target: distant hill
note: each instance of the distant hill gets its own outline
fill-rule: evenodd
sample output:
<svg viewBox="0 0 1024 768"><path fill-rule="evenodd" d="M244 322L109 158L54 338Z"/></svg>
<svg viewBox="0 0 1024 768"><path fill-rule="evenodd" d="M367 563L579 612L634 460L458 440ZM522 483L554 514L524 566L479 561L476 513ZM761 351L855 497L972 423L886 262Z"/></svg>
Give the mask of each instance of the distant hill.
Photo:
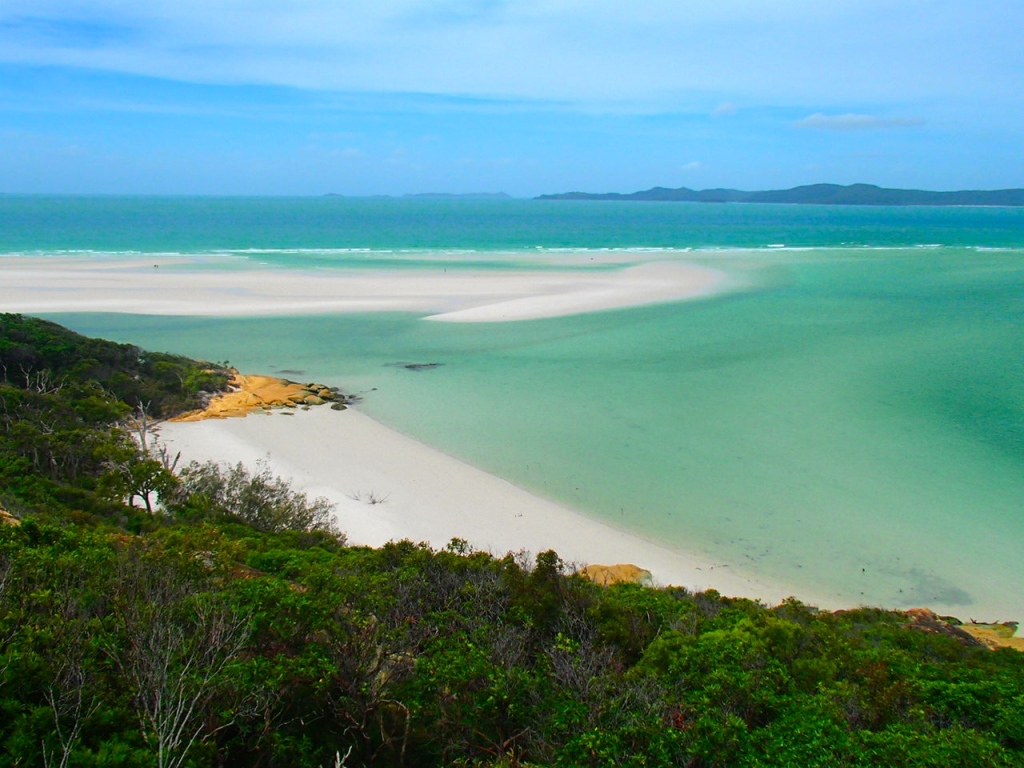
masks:
<svg viewBox="0 0 1024 768"><path fill-rule="evenodd" d="M659 187L627 194L613 193L596 194L579 192L545 195L535 198L542 200L613 200L730 203L782 203L787 204L949 206L1024 206L1024 189L941 191L884 188L868 184L855 184L847 186L831 184L814 184L785 190L749 191L730 189L693 190L685 187L674 189Z"/></svg>

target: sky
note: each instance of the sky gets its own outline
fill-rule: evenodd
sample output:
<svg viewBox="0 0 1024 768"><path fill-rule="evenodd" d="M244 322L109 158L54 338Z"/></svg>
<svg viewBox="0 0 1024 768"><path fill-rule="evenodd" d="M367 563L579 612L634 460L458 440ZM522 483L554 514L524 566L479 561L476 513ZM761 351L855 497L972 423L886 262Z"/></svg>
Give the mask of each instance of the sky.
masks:
<svg viewBox="0 0 1024 768"><path fill-rule="evenodd" d="M503 192L518 197L565 191L620 192L663 187L775 189L820 182L934 189L1024 188L1024 2L1017 0L565 0L0 0L0 193L347 195Z"/></svg>

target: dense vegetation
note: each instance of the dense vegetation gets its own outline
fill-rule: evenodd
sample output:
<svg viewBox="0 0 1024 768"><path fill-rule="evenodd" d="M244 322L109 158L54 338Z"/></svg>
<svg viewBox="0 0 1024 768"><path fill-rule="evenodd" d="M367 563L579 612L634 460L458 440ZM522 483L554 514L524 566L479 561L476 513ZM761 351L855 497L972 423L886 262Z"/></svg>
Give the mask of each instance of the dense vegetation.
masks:
<svg viewBox="0 0 1024 768"><path fill-rule="evenodd" d="M20 513L32 512L40 515L94 513L118 519L120 525L130 525L131 510L116 502L128 496L149 500L149 492L167 488L170 481L168 469L128 435L131 428L145 438L147 421L203 406L206 395L225 389L230 374L226 367L166 354L146 352L137 347L84 337L53 323L11 314L0 314L0 504Z"/></svg>
<svg viewBox="0 0 1024 768"><path fill-rule="evenodd" d="M9 377L0 392L5 420L0 435L0 503L20 516L20 525L0 525L0 765L103 766L698 766L1010 766L1024 763L1024 654L969 647L952 638L908 629L903 614L867 609L831 614L790 601L776 607L677 588L601 587L568 572L554 552L493 557L455 539L444 552L405 541L374 549L349 546L331 526L323 501L310 501L264 471L194 465L174 476L159 458L138 448L135 461L153 461L163 469L160 504L145 512L138 490L106 480L116 464L104 442L126 445L115 424L135 406L89 373L70 375L43 410L29 374L26 385ZM65 428L38 431L36 448L56 461L35 461L18 424L43 411L77 424L81 446L99 446L97 454L71 463L47 440ZM135 368L135 383L159 403L175 382ZM79 392L94 392L90 407Z"/></svg>

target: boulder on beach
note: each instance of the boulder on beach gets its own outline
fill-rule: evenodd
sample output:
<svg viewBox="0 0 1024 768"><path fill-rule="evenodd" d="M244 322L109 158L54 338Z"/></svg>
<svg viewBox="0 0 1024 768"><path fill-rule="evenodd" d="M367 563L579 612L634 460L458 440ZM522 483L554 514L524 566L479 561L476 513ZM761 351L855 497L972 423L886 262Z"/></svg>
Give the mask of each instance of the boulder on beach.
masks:
<svg viewBox="0 0 1024 768"><path fill-rule="evenodd" d="M904 611L912 628L931 634L942 634L953 638L968 646L986 647L992 650L1003 648L1011 648L1024 652L1024 638L1014 637L1018 626L1017 622L986 623L973 620L964 622L954 617L940 616L928 608L914 608Z"/></svg>
<svg viewBox="0 0 1024 768"><path fill-rule="evenodd" d="M652 575L650 571L641 568L633 564L624 564L606 565L592 564L580 569L579 573L594 582L605 586L618 583L634 583L649 586L652 582Z"/></svg>
<svg viewBox="0 0 1024 768"><path fill-rule="evenodd" d="M281 378L258 375L243 375L235 370L229 384L230 390L211 399L206 408L176 417L173 421L195 421L213 418L227 418L244 416L253 411L267 411L279 409L322 405L329 401L336 404L345 400L344 396L340 397L335 389L316 383L303 384Z"/></svg>

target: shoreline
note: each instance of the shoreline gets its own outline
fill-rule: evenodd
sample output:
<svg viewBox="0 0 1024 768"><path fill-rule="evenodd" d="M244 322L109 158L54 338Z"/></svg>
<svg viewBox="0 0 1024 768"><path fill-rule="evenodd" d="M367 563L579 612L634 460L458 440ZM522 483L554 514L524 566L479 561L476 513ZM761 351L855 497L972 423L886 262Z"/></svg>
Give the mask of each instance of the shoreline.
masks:
<svg viewBox="0 0 1024 768"><path fill-rule="evenodd" d="M160 424L159 439L186 462L211 460L228 464L265 465L311 497L323 496L336 505L336 521L352 544L378 546L394 540L408 539L442 549L454 538L466 539L473 548L499 555L526 550L535 555L551 548L573 567L630 563L651 572L653 584L682 586L692 590L715 589L725 595L758 599L773 605L794 594L792 589L762 581L735 569L723 570L697 555L667 548L537 495L394 430L351 407L343 411L315 408L252 414L246 417ZM828 610L845 607L802 593L799 600Z"/></svg>
<svg viewBox="0 0 1024 768"><path fill-rule="evenodd" d="M794 591L715 568L714 562L664 547L543 498L385 426L351 408L341 413L317 407L315 414L297 408L274 412L258 410L249 417L161 423L161 439L187 460L253 464L262 461L309 496L324 496L337 505L338 523L354 543L376 546L404 537L442 549L453 538L466 539L473 546L496 553L555 550L569 564L617 565L630 561L652 573L653 581L779 602ZM92 261L73 257L6 256L0 260L0 305L5 311L26 313L93 312L186 316L262 316L387 311L419 313L426 320L437 322L497 322L520 321L699 298L737 288L737 282L725 272L685 261L658 259L644 253L617 253L615 261L593 270L565 253L559 269L482 270L473 268L396 270L343 268L320 271L262 266L244 271L212 266L204 257L142 255ZM336 430L338 418L346 419L344 429ZM274 377L256 377L266 384Z"/></svg>
<svg viewBox="0 0 1024 768"><path fill-rule="evenodd" d="M655 583L705 588L775 603L789 595L826 609L849 608L858 604L840 595L821 596L802 587L767 582L753 570L747 572L685 551L686 541L673 550L544 499L394 431L354 410L346 427L361 435L356 445L337 445L333 434L315 432L300 407L291 415L256 415L230 422L259 422L259 427L187 425L202 430L186 440L209 444L184 450L186 457L251 464L270 455L275 474L294 479L298 489L337 501L342 525L354 542L379 545L396 537L424 541L439 549L455 536L495 552L554 549L569 563L611 565L629 562L652 572ZM166 258L166 269L152 265L153 256L98 261L18 256L0 258L0 307L25 313L67 311L189 316L282 316L299 314L390 311L417 313L420 319L484 322L532 319L692 298L742 287L744 279L682 261L617 262L597 270L573 269L570 258L565 270L511 271L461 268L450 278L437 269L343 269L320 271L264 267L242 270L212 269L200 259ZM396 438L415 444L417 459L389 463L387 456ZM333 451L347 456L346 476L334 465L311 469ZM436 488L449 471L461 475L464 467L474 476L449 488ZM483 517L479 510L492 507L501 499L497 514ZM384 306L363 301L371 295L386 301ZM320 422L340 416L327 409ZM164 425L168 437L179 427ZM406 489L401 494L384 486Z"/></svg>
<svg viewBox="0 0 1024 768"><path fill-rule="evenodd" d="M265 466L309 497L323 497L335 504L335 521L350 545L375 547L405 539L443 550L454 538L464 540L473 551L485 551L497 557L526 552L531 558L544 551L554 550L568 567L603 585L619 578L654 587L678 586L696 592L712 589L727 597L752 599L773 607L790 597L822 610L839 611L860 607L760 579L735 567L724 570L699 554L668 548L536 494L390 428L352 407L339 412L317 406L291 410L252 410L246 415L159 423L158 439L185 461L215 461L222 465ZM1015 635L1016 621L1011 626L940 616L925 606L902 609L909 622L928 632L965 633L991 649L1007 647L1024 652L1024 637Z"/></svg>

